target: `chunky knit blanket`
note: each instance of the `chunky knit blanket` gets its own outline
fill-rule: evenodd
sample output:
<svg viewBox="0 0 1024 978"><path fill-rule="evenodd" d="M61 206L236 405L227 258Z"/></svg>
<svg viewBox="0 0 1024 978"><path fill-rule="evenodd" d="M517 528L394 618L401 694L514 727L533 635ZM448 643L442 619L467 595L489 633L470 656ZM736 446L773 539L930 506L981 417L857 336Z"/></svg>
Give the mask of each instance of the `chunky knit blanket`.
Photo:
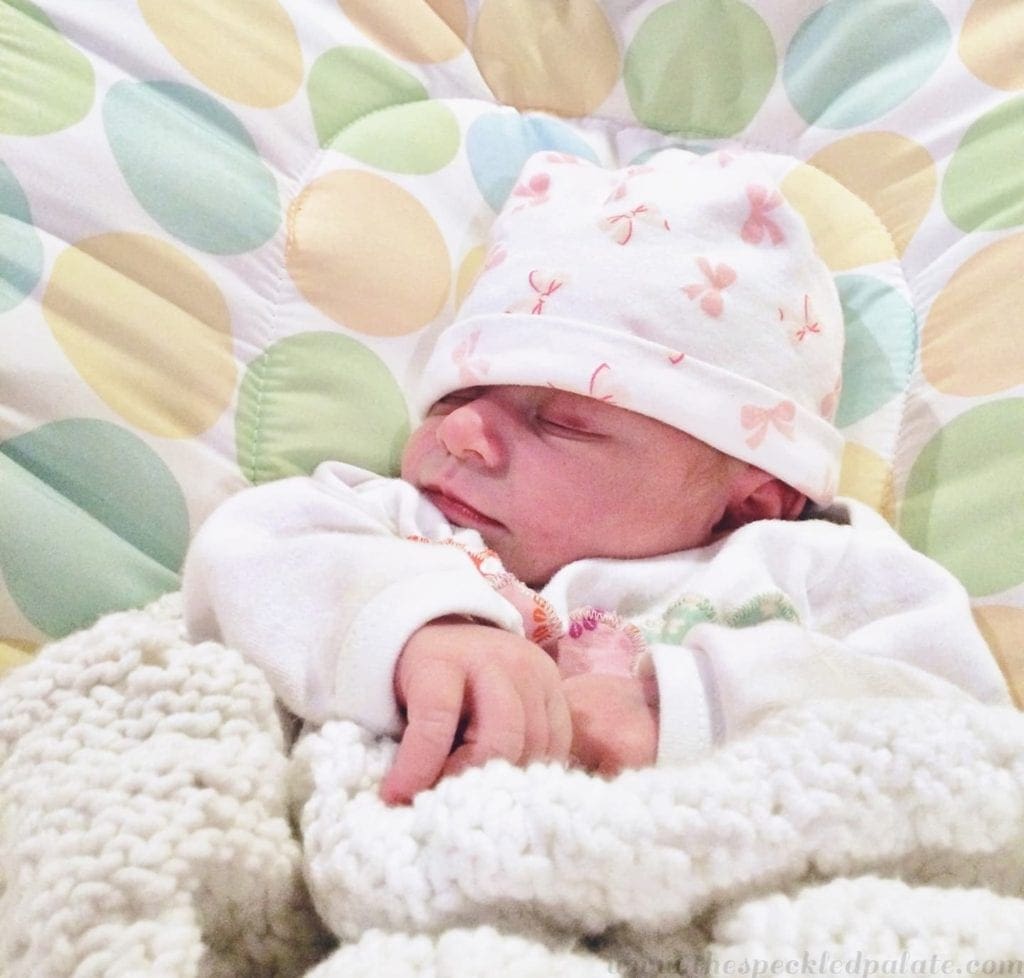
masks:
<svg viewBox="0 0 1024 978"><path fill-rule="evenodd" d="M331 723L289 748L288 731L260 674L228 648L186 642L176 595L143 610L113 615L52 646L0 684L0 972L9 978L162 978L308 975L312 978L655 975L660 974L1024 974L1024 716L1009 708L880 699L816 704L768 716L753 734L684 769L632 771L611 781L539 764L523 770L498 762L443 782L405 809L382 806L375 789L395 749L349 723Z"/></svg>

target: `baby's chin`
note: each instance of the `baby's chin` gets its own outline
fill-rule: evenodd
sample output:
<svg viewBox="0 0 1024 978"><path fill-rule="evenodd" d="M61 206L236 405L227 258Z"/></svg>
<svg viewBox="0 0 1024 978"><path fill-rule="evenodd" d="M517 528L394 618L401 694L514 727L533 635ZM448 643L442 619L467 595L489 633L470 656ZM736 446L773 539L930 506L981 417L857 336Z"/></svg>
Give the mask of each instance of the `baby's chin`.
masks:
<svg viewBox="0 0 1024 978"><path fill-rule="evenodd" d="M560 568L547 562L537 560L535 556L526 554L513 541L497 539L488 539L489 534L483 534L485 545L497 554L504 568L521 582L534 589L542 588Z"/></svg>

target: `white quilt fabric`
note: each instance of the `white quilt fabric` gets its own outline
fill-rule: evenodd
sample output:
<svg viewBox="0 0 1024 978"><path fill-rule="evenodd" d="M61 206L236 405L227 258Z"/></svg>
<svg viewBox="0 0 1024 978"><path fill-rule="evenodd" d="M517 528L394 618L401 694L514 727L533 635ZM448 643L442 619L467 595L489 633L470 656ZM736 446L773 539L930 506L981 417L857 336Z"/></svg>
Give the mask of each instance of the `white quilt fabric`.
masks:
<svg viewBox="0 0 1024 978"><path fill-rule="evenodd" d="M0 971L9 978L316 976L585 976L716 973L781 974L892 973L932 959L966 975L1024 960L1024 716L1009 708L881 700L813 704L766 718L752 735L687 768L635 771L610 781L540 765L522 771L497 762L443 783L407 808L386 808L375 791L394 749L351 724L335 723L303 738L291 754L267 684L230 649L186 642L176 595L142 610L117 614L55 644L0 685Z"/></svg>

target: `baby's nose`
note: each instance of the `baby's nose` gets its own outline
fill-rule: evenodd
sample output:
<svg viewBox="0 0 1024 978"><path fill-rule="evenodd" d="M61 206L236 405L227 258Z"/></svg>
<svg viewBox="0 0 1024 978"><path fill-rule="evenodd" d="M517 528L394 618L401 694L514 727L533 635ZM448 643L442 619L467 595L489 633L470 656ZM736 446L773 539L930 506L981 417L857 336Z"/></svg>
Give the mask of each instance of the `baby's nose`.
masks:
<svg viewBox="0 0 1024 978"><path fill-rule="evenodd" d="M463 461L477 461L490 469L501 463L501 445L495 430L495 419L487 416L486 408L476 400L457 406L443 418L437 430L438 440L451 455Z"/></svg>

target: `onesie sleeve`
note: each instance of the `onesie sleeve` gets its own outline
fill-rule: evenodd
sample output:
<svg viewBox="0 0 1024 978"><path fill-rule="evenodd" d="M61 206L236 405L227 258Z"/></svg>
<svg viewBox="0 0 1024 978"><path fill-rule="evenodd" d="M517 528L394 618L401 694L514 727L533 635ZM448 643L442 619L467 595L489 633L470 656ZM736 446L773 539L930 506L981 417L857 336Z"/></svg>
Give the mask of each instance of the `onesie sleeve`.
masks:
<svg viewBox="0 0 1024 978"><path fill-rule="evenodd" d="M459 530L457 539L443 517L408 484L339 463L325 463L310 477L286 479L242 491L223 503L202 526L189 552L183 573L184 617L192 640L216 640L235 648L265 672L277 696L295 715L317 724L336 717L354 720L377 732L397 735L403 727L392 686L395 663L408 638L425 623L448 614L469 615L522 634L522 620L513 606L496 592L474 564L473 553L485 550L476 532Z"/></svg>
<svg viewBox="0 0 1024 978"><path fill-rule="evenodd" d="M882 697L971 698L986 703L1005 705L1012 703L1006 682L972 618L968 597L960 583L942 567L915 551L874 515L860 512L854 527L823 526L803 528L803 535L816 535L809 559L799 557L778 533L759 556L777 563L776 575L801 611L799 620L769 620L739 628L705 621L689 630L682 646L652 645L651 657L657 677L660 703L659 763L681 763L750 729L762 716L778 708L823 698Z"/></svg>

